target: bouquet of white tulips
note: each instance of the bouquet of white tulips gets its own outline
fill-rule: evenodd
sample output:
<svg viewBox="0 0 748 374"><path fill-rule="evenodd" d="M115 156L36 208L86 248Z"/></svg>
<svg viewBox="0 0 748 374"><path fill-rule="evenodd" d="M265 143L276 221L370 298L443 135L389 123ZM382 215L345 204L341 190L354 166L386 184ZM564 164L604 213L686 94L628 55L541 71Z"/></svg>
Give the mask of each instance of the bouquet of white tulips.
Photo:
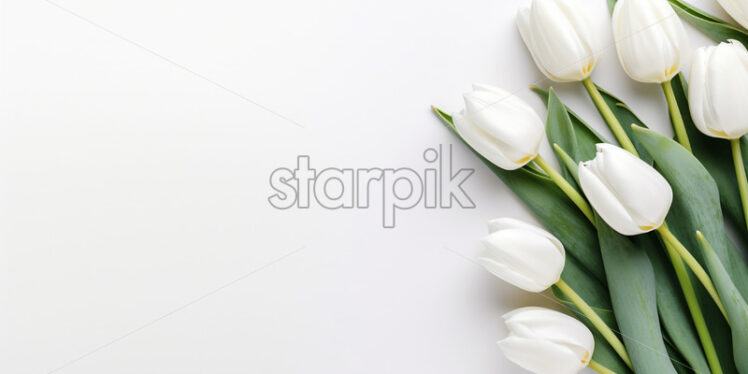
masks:
<svg viewBox="0 0 748 374"><path fill-rule="evenodd" d="M748 31L708 14L680 0L609 0L616 48L622 68L634 81L661 84L675 135L674 139L647 128L623 102L594 83L591 77L598 62L603 42L591 21L569 0L533 0L530 7L517 12L518 29L538 68L553 82L581 82L616 140L606 140L563 103L553 89L532 88L547 105L546 123L521 99L490 85L473 85L473 91L464 95L465 108L452 115L434 107L439 118L531 209L545 229L510 218L491 220L479 262L493 275L524 290L537 293L549 290L569 310L569 315L534 307L521 308L503 316L511 334L498 344L508 359L526 369L539 374L574 374L588 367L602 373L748 373L748 266L744 258L748 234L748 184L744 162L748 157ZM720 43L694 52L690 72L681 72L682 63L691 52L682 19ZM742 27L748 27L748 0L719 0L721 5ZM538 152L544 137L551 143L562 170L555 170ZM736 227L738 247L726 233L725 225Z"/></svg>

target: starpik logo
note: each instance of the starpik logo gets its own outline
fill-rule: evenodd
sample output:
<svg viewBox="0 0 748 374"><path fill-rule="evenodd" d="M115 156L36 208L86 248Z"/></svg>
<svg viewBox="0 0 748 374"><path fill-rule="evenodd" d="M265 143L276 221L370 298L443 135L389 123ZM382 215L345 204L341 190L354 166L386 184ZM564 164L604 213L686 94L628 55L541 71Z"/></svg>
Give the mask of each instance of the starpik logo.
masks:
<svg viewBox="0 0 748 374"><path fill-rule="evenodd" d="M311 167L311 158L307 155L298 155L295 169L283 167L276 169L270 174L269 183L274 193L268 197L269 204L278 209L309 209L314 200L319 207L326 209L370 209L373 194L381 195L382 225L386 228L395 228L397 211L413 209L421 205L429 209L448 209L453 207L453 203L464 209L475 209L475 204L463 188L463 184L476 170L468 168L455 169L452 158L452 146L440 146L426 149L422 154L427 167L416 169L408 167L392 168L340 168L330 167L320 170Z"/></svg>

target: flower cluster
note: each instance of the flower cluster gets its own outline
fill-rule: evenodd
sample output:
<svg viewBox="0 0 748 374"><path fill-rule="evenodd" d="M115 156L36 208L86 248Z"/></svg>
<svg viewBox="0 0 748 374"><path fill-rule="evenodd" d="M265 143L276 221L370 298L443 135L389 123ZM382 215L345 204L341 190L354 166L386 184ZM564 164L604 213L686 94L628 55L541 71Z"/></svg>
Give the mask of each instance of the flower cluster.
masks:
<svg viewBox="0 0 748 374"><path fill-rule="evenodd" d="M748 49L748 32L677 0L618 0L611 9L614 42L622 70L635 81L662 85L676 141L645 128L629 108L590 80L605 45L588 14L573 0L534 0L517 14L517 27L539 70L554 82L581 82L620 146L607 142L562 103L553 90L534 89L547 101L548 116L545 124L534 110L519 98L499 88L477 83L464 97L465 109L451 116L437 109L437 114L534 212L549 231L508 217L489 221L489 234L481 240L485 248L478 260L490 273L526 291L537 293L549 290L580 319L536 307L518 309L503 316L511 335L498 343L508 359L534 373L576 373L588 366L599 372L673 373L677 372L748 373L748 267L724 232L723 209L731 220L744 226L748 220L748 185L741 142L748 131ZM721 43L695 51L688 85L680 70L692 52L679 15ZM744 27L748 27L748 0L719 0L723 7ZM563 171L556 171L538 152L545 136L552 142Z"/></svg>

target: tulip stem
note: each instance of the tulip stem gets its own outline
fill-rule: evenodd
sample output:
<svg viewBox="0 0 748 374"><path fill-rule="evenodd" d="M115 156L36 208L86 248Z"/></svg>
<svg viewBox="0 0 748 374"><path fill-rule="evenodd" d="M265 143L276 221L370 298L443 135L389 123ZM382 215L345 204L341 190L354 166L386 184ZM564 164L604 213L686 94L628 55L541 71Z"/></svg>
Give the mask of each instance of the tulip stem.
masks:
<svg viewBox="0 0 748 374"><path fill-rule="evenodd" d="M558 172L545 160L538 154L534 160L539 167L546 172L553 182L564 192L588 219L594 226L596 224L592 209L582 195Z"/></svg>
<svg viewBox="0 0 748 374"><path fill-rule="evenodd" d="M667 251L673 265L683 293L685 297L687 304L707 359L708 363L713 374L722 374L721 368L715 348L707 327L703 314L700 307L692 284L691 283L687 270L677 251L670 246L666 244Z"/></svg>
<svg viewBox="0 0 748 374"><path fill-rule="evenodd" d="M735 169L740 193L745 220L748 228L748 182L745 169L740 145L741 139L739 138L730 140Z"/></svg>
<svg viewBox="0 0 748 374"><path fill-rule="evenodd" d="M676 138L679 143L690 152L693 153L692 150L685 127L682 115L679 108L672 86L672 81L667 81L662 83L662 87L668 104L671 119Z"/></svg>
<svg viewBox="0 0 748 374"><path fill-rule="evenodd" d="M586 78L582 82L593 102L615 136L621 146L628 151L638 157L640 157L636 149L617 118L605 100L595 84L591 80L590 78Z"/></svg>
<svg viewBox="0 0 748 374"><path fill-rule="evenodd" d="M609 369L603 365L593 360L591 360L588 366L591 369L596 371L601 374L616 374L615 372Z"/></svg>
<svg viewBox="0 0 748 374"><path fill-rule="evenodd" d="M717 291L710 277L705 270L693 256L669 229L666 223L663 223L657 230L663 240L668 251L674 251L688 266L707 291L714 301L725 318L727 320L727 314Z"/></svg>
<svg viewBox="0 0 748 374"><path fill-rule="evenodd" d="M562 280L560 280L554 285L557 287L569 298L589 320L617 353L628 367L634 370L629 356L622 342L610 328L592 308L566 283Z"/></svg>

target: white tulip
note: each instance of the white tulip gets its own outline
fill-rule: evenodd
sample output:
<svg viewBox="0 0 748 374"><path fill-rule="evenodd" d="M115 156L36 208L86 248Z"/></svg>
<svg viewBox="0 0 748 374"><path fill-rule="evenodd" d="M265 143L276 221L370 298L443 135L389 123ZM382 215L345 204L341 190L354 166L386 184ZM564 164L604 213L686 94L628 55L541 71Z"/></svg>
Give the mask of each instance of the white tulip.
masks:
<svg viewBox="0 0 748 374"><path fill-rule="evenodd" d="M664 177L648 164L627 151L609 144L596 144L597 152L595 159L579 163L579 177L581 188L592 206L606 223L622 235L636 235L654 230L662 225L671 205L673 196L672 189Z"/></svg>
<svg viewBox="0 0 748 374"><path fill-rule="evenodd" d="M731 139L739 138L748 132L748 65L748 52L741 42L734 41L727 43L721 43L717 46L703 47L696 52L691 68L689 92L690 108L693 119L697 128L703 133L712 137Z"/></svg>
<svg viewBox="0 0 748 374"><path fill-rule="evenodd" d="M453 114L453 120L458 133L470 146L487 159L504 170L515 170L525 165L536 157L545 132L544 124L531 107L517 97L493 86L474 84L473 91L464 95L465 109L459 113Z"/></svg>
<svg viewBox="0 0 748 374"><path fill-rule="evenodd" d="M507 218L502 218L489 221L489 235L481 239L486 249L478 260L487 270L496 276L520 288L530 292L542 292L559 281L565 262L565 250L560 241L551 234L539 228L515 219Z"/></svg>
<svg viewBox="0 0 748 374"><path fill-rule="evenodd" d="M681 21L667 0L617 0L612 19L613 31L620 62L628 75L635 80L647 83L661 83L671 80L680 70L686 58L688 50L688 41L686 33Z"/></svg>
<svg viewBox="0 0 748 374"><path fill-rule="evenodd" d="M533 0L531 6L520 10L517 16L517 22L520 33L538 68L549 78L555 81L564 82L582 81L590 76L592 70L596 67L601 50L597 34L586 14L582 12L568 0Z"/></svg>
<svg viewBox="0 0 748 374"><path fill-rule="evenodd" d="M745 28L748 28L748 0L718 0L719 3L732 18Z"/></svg>
<svg viewBox="0 0 748 374"><path fill-rule="evenodd" d="M589 329L579 321L562 313L539 307L528 307L515 310L503 316L510 333L508 337L498 342L500 348L508 359L525 369L538 374L576 374L585 368L591 360L594 350L594 338Z"/></svg>

